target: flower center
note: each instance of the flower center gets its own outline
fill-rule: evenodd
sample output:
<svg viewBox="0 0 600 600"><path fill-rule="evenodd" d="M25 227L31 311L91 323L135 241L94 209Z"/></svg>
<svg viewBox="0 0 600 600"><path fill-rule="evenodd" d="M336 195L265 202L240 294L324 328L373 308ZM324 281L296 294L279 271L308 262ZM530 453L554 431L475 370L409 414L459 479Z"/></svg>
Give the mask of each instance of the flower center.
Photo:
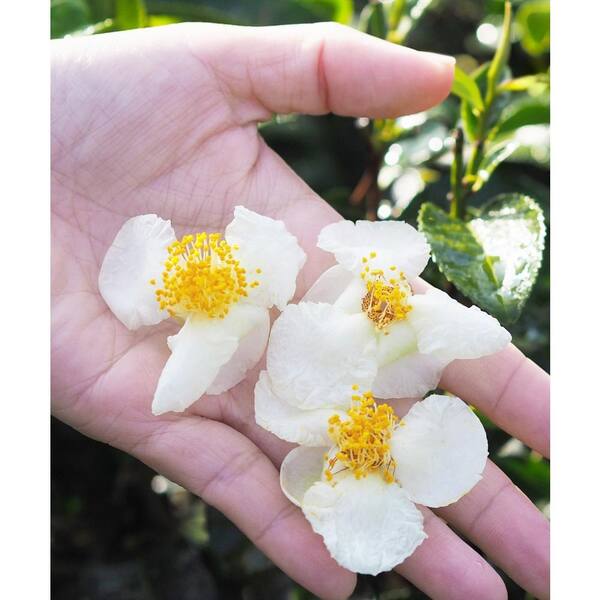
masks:
<svg viewBox="0 0 600 600"><path fill-rule="evenodd" d="M390 456L390 446L389 442L394 429L399 422L391 407L386 404L375 405L372 392L352 396L352 406L348 411L348 420L343 420L337 415L330 417L328 431L338 450L333 458L326 457L328 463L325 473L327 480L331 481L334 475L348 469L359 479L371 473L383 470L382 475L385 481L389 483L394 481L395 460ZM333 469L338 462L344 466L334 473Z"/></svg>
<svg viewBox="0 0 600 600"><path fill-rule="evenodd" d="M382 269L372 269L369 265L369 260L376 257L376 253L372 251L368 257L363 257L362 261L364 265L361 276L366 285L367 292L362 299L362 310L374 323L378 329L383 329L392 322L404 320L412 309L408 301L412 292L404 272L399 272L395 266L390 267L390 271L394 272L395 276L387 278Z"/></svg>
<svg viewBox="0 0 600 600"><path fill-rule="evenodd" d="M162 276L162 288L155 290L156 297L161 309L166 309L171 316L184 317L190 313L200 313L212 318L223 318L228 314L230 306L238 302L241 297L247 296L247 288L259 286L258 280L248 284L245 271L233 254L233 250L240 249L236 246L231 246L217 233L203 233L185 236L179 241L174 241L168 248L168 256ZM150 280L150 284L156 285L156 280ZM260 274L260 268L255 271Z"/></svg>

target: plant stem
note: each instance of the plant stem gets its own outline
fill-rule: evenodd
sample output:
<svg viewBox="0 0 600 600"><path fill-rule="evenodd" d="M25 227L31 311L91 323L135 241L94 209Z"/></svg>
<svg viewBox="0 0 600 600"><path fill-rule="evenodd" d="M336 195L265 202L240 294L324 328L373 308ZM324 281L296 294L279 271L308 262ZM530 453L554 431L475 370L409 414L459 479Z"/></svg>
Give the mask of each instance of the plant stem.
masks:
<svg viewBox="0 0 600 600"><path fill-rule="evenodd" d="M452 163L450 176L451 186L451 199L450 216L464 220L466 211L464 191L462 182L464 169L463 156L464 137L462 129L458 128L453 134L454 140L454 158Z"/></svg>

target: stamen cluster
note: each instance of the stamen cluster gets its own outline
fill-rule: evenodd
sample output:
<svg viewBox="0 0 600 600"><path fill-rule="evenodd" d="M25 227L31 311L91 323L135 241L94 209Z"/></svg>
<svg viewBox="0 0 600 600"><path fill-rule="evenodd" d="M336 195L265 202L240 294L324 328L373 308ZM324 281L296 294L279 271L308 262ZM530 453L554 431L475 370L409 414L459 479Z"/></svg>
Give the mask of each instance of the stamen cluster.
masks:
<svg viewBox="0 0 600 600"><path fill-rule="evenodd" d="M190 313L201 313L211 318L223 318L228 314L230 306L246 296L248 287L255 287L259 285L258 280L248 284L245 270L233 255L233 251L240 248L231 246L217 233L208 234L204 232L194 235L186 235L179 241L173 242L168 248L168 258L165 263L165 269L162 274L162 288L155 290L156 297L161 309L166 309L171 316L185 316ZM156 285L156 281L151 279L150 284Z"/></svg>
<svg viewBox="0 0 600 600"><path fill-rule="evenodd" d="M378 329L383 329L392 322L405 319L413 307L407 302L410 295L410 287L404 273L399 271L397 276L387 279L382 269L370 269L369 260L376 257L376 253L372 251L368 257L363 257L362 261L365 266L361 273L361 277L366 284L367 292L362 299L362 309L373 322ZM398 267L392 266L390 271L396 271Z"/></svg>
<svg viewBox="0 0 600 600"><path fill-rule="evenodd" d="M361 395L352 395L352 406L348 411L349 419L343 420L337 415L330 417L328 431L331 438L337 446L337 452L333 458L327 458L327 468L324 473L328 481L332 479L334 475L348 468L357 479L364 477L371 473L384 469L382 474L386 482L390 483L394 481L395 460L390 456L390 446L389 442L394 429L398 423L398 419L389 405L385 404L376 405L371 392L366 392ZM343 468L335 472L333 470L338 461L342 464Z"/></svg>

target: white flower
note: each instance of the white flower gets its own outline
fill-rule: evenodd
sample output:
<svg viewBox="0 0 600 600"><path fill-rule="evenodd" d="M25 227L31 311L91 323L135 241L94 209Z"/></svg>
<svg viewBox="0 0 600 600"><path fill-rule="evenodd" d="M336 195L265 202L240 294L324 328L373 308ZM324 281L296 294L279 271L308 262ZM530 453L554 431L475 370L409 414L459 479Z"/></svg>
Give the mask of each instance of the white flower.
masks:
<svg viewBox="0 0 600 600"><path fill-rule="evenodd" d="M256 387L255 395L257 423L286 439L303 444L290 452L282 462L280 478L282 489L288 498L300 507L316 532L321 535L330 553L339 564L352 571L373 575L391 569L411 555L427 536L423 529L423 516L414 503L435 507L446 506L466 494L480 479L487 458L487 441L484 429L474 413L458 398L434 395L416 403L402 420L398 420L390 407L384 404L376 405L370 392L360 395L354 392L350 408L344 411L345 401L324 405L315 409L301 410L274 394L268 374L263 370Z"/></svg>
<svg viewBox="0 0 600 600"><path fill-rule="evenodd" d="M420 397L437 386L444 368L454 359L472 359L497 352L510 342L511 336L495 319L475 306L467 308L435 288L420 294L413 293L420 284L417 278L429 260L429 247L423 235L404 222L342 221L325 227L320 234L317 246L334 254L339 264L326 271L308 292L300 304L288 306L273 325L267 355L267 368L276 394L288 394L291 389L290 402L299 409L313 408L334 398L348 397L352 383L356 382L379 398Z"/></svg>
<svg viewBox="0 0 600 600"><path fill-rule="evenodd" d="M123 225L105 256L99 275L99 291L114 314L128 328L133 330L145 325L153 325L171 317L183 324L179 333L167 339L171 354L159 379L152 406L153 414L184 410L205 393L217 394L231 388L242 380L247 370L253 367L262 356L268 338L270 321L268 309L275 305L281 310L294 295L297 275L307 257L283 223L236 206L233 221L227 226L223 239L219 233L188 235L178 241L170 223L152 214L133 217Z"/></svg>

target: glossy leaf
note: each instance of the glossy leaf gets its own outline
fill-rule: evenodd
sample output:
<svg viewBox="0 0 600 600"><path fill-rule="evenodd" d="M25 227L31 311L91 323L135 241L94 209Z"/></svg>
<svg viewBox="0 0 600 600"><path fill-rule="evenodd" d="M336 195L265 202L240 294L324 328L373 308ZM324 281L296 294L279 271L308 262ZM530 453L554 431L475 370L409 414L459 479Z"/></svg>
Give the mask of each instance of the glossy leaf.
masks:
<svg viewBox="0 0 600 600"><path fill-rule="evenodd" d="M546 124L550 122L550 106L548 94L535 97L525 96L518 100L512 102L504 108L497 121L494 131L494 137L503 136L523 126L532 125Z"/></svg>
<svg viewBox="0 0 600 600"><path fill-rule="evenodd" d="M535 95L545 92L549 89L550 83L550 78L549 73L539 73L537 74L529 75L509 80L500 85L498 91L502 92L509 91L518 92L523 91L527 91Z"/></svg>
<svg viewBox="0 0 600 600"><path fill-rule="evenodd" d="M521 43L526 52L533 55L540 55L549 50L550 46L550 4L548 0L540 0L523 3L520 7L517 13L516 20L519 25L521 32Z"/></svg>
<svg viewBox="0 0 600 600"><path fill-rule="evenodd" d="M483 110L483 102L480 91L473 78L458 67L455 67L455 72L451 92L467 102L476 109L480 111Z"/></svg>
<svg viewBox="0 0 600 600"><path fill-rule="evenodd" d="M542 211L534 200L521 194L506 194L498 196L482 209L478 217L466 222L453 218L440 208L430 203L424 203L419 214L419 228L425 235L432 249L432 256L439 269L456 288L481 308L492 314L505 323L514 322L518 317L531 291L541 264L545 233L545 228Z"/></svg>
<svg viewBox="0 0 600 600"><path fill-rule="evenodd" d="M473 193L479 191L487 182L497 167L514 153L519 148L519 143L515 141L511 140L506 142L501 143L490 149L488 153L484 157L480 165L474 182L472 188Z"/></svg>

